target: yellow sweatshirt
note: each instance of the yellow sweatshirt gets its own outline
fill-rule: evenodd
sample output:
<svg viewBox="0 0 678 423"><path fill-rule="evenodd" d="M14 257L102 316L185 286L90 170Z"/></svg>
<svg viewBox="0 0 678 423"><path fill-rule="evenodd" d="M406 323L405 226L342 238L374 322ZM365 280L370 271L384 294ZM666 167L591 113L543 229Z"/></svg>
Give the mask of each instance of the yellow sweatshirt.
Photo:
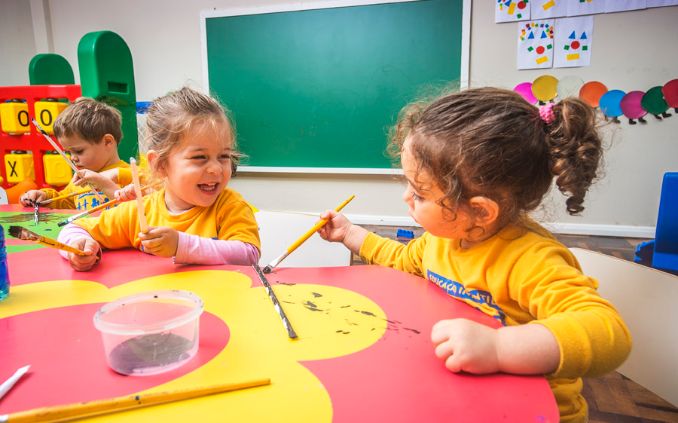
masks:
<svg viewBox="0 0 678 423"><path fill-rule="evenodd" d="M236 240L251 244L261 251L257 222L251 209L238 192L226 188L210 207L196 207L177 215L171 214L167 209L164 198L165 188L144 197L144 209L148 225L169 227L188 234L220 240ZM79 219L73 223L84 229L106 249L118 249L128 247L140 248L141 242L138 236L140 230L136 205L136 201L128 201L104 212L98 217Z"/></svg>
<svg viewBox="0 0 678 423"><path fill-rule="evenodd" d="M47 195L46 199L77 192L83 192L80 195L59 200L50 203L47 207L58 209L73 209L86 210L98 206L100 203L91 191L84 187L77 186L70 182L63 190L59 191L52 188L46 188L40 189ZM100 169L100 172L116 168L124 169L129 167L129 164L121 160L118 162ZM106 199L105 195L101 194L102 197Z"/></svg>
<svg viewBox="0 0 678 423"><path fill-rule="evenodd" d="M630 352L631 342L630 333L614 307L597 293L598 281L582 274L579 264L571 252L547 231L533 221L527 221L524 226L508 226L496 235L468 249L461 249L459 240L440 238L427 233L405 245L370 233L361 246L360 254L367 262L387 266L424 277L439 286L450 295L471 305L507 325L534 323L542 324L554 334L560 349L560 362L556 371L547 377L558 404L562 422L586 422L588 411L586 403L581 394L583 376L595 376L609 372L621 365Z"/></svg>

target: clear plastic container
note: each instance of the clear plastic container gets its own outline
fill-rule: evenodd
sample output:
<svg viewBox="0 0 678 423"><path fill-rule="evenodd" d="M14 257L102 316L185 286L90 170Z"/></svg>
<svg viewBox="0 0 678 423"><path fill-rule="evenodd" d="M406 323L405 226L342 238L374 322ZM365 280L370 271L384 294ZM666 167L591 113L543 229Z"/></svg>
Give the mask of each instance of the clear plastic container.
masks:
<svg viewBox="0 0 678 423"><path fill-rule="evenodd" d="M114 371L126 375L154 375L175 369L186 363L197 353L199 344L199 320L204 308L203 301L196 295L187 291L174 290L148 292L122 298L104 305L94 314L94 325L101 333L106 356L109 365Z"/></svg>

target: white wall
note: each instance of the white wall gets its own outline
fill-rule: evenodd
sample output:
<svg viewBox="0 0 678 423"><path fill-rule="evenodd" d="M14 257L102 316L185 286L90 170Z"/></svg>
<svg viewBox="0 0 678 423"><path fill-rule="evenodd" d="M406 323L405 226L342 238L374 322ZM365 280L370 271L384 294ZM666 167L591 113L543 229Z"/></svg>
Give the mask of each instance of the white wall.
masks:
<svg viewBox="0 0 678 423"><path fill-rule="evenodd" d="M82 36L90 31L111 30L119 34L128 44L133 56L138 100L149 100L187 83L200 88L203 84L200 45L200 10L286 3L290 1L260 0L256 1L240 0L142 0L46 0L53 52L68 58L79 81L77 66L77 45ZM564 223L563 231L652 237L658 204L661 174L668 170L678 170L678 116L659 123L650 116L647 126L621 124L606 156L606 176L587 199L587 210L579 218L565 217L563 198L558 195L546 208L542 219ZM678 7L595 16L592 66L587 68L549 70L555 77L573 74L588 80L601 80L611 88L643 90L678 77L678 24ZM231 184L260 209L318 211L335 206L351 193L357 197L345 211L364 223L404 224L411 222L401 198L402 184L392 176L370 176L241 174ZM515 40L516 24L493 24L493 1L481 0L473 3L471 40L470 81L472 86L493 85L511 88L519 82L528 81L545 72L515 70ZM0 27L0 52L6 52L1 65L0 86L27 82L27 76L20 80L33 53L13 52L5 45L20 43L17 34ZM1 0L0 5L0 22L31 24L22 0ZM30 39L33 32L23 29L23 38ZM5 74L7 57L14 62Z"/></svg>
<svg viewBox="0 0 678 423"><path fill-rule="evenodd" d="M9 86L28 85L28 65L31 59L35 54L35 46L32 25L30 3L24 0L0 0L0 86Z"/></svg>

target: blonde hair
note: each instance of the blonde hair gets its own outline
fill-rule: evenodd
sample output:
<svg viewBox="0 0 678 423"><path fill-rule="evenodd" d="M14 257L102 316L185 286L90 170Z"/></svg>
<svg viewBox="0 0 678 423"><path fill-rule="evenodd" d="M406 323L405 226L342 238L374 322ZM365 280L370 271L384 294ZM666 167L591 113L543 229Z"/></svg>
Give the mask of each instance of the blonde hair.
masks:
<svg viewBox="0 0 678 423"><path fill-rule="evenodd" d="M98 144L106 134L112 135L118 145L122 139L121 120L121 113L113 107L103 102L90 98L80 97L67 107L56 119L53 126L54 134L57 138L75 135L92 144Z"/></svg>
<svg viewBox="0 0 678 423"><path fill-rule="evenodd" d="M171 92L154 100L148 109L146 119L146 125L143 138L143 151L154 150L158 158L156 166L159 170L166 165L172 149L178 145L185 134L197 125L209 125L215 128L225 124L225 128L232 145L231 161L233 173L241 156L236 151L235 133L226 109L214 98L187 87L183 87L179 90Z"/></svg>

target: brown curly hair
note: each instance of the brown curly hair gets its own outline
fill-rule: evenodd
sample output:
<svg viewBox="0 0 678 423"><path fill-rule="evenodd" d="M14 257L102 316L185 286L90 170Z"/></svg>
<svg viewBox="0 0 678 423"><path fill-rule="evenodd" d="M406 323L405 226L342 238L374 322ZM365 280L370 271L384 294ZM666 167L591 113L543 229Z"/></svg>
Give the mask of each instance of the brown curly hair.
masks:
<svg viewBox="0 0 678 423"><path fill-rule="evenodd" d="M568 197L566 201L567 211L574 216L582 211L585 194L595 179L602 155L601 139L598 133L598 117L592 108L576 98L566 98L553 105L554 121L547 124L540 118L539 110L513 91L489 87L470 89L442 96L428 104L413 103L401 111L398 122L391 132L389 152L398 159L405 139L410 138L411 151L420 171L428 172L445 194L440 204L453 213L475 195L493 199L500 207L500 224L511 222L538 206L549 189L555 176L558 189Z"/></svg>

